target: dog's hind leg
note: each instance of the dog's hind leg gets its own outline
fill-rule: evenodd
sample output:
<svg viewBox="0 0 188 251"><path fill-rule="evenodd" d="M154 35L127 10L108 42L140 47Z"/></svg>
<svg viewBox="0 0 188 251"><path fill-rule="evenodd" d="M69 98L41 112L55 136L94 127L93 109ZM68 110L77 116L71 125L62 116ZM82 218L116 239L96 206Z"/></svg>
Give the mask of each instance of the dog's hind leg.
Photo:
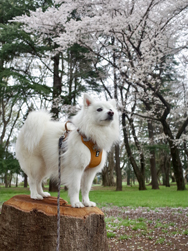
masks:
<svg viewBox="0 0 188 251"><path fill-rule="evenodd" d="M29 160L28 159L28 163L30 163L30 166L26 166L27 164L26 162L25 164L26 170L25 170L29 178L29 183L31 195L29 196L33 199L39 199L41 200L47 195L43 192L42 187L42 181L44 177L45 169L44 171L45 165L43 159L36 156L31 156ZM49 196L48 193L47 196ZM32 166L31 164L32 162Z"/></svg>
<svg viewBox="0 0 188 251"><path fill-rule="evenodd" d="M88 207L92 207L96 206L96 203L91 201L90 202L89 196L89 192L91 188L93 180L96 174L96 168L91 168L89 169L84 171L81 182L82 201L83 205Z"/></svg>

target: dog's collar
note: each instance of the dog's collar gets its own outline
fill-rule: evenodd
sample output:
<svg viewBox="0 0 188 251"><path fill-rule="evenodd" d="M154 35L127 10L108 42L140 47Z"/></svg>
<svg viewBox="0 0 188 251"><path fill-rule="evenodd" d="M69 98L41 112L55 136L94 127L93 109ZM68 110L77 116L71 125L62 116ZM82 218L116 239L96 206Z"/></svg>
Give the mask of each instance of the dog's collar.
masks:
<svg viewBox="0 0 188 251"><path fill-rule="evenodd" d="M70 123L72 124L72 121L68 121L65 123L65 127L66 133L69 133L71 130L68 129L67 124Z"/></svg>
<svg viewBox="0 0 188 251"><path fill-rule="evenodd" d="M67 124L69 123L73 123L71 121L67 121L65 124L65 131L63 135L59 138L59 151L62 151L64 154L66 151L66 143L65 142L69 134L70 131L72 131L68 129Z"/></svg>

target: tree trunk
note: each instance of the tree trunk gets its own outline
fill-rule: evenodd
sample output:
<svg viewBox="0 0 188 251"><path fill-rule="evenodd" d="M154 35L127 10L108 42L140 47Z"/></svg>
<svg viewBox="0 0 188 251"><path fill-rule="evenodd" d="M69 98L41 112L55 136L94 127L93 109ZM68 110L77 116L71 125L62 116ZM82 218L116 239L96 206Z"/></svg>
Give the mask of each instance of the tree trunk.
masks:
<svg viewBox="0 0 188 251"><path fill-rule="evenodd" d="M71 106L72 100L72 96L73 80L73 57L71 49L68 54L68 79L69 77L68 81L69 89L68 98L69 96L68 101L69 99L68 104L70 104Z"/></svg>
<svg viewBox="0 0 188 251"><path fill-rule="evenodd" d="M57 198L53 197L46 198L42 200L33 200L27 195L17 195L12 198L3 204L2 211L0 218L0 251L56 251L57 231ZM80 208L73 208L61 199L60 202L61 206L60 207L60 246L59 251L108 251L108 247L105 224L103 212L96 207Z"/></svg>
<svg viewBox="0 0 188 251"><path fill-rule="evenodd" d="M116 191L122 191L122 177L120 165L120 158L119 149L119 145L116 145L115 148L115 157L116 161L115 165L116 173Z"/></svg>
<svg viewBox="0 0 188 251"><path fill-rule="evenodd" d="M109 186L115 186L114 175L114 169L115 165L114 160L114 147L109 154Z"/></svg>
<svg viewBox="0 0 188 251"><path fill-rule="evenodd" d="M113 148L108 154L107 162L105 167L103 168L102 173L102 185L105 186L115 186L114 178L114 174L113 173L115 164L114 161L114 153Z"/></svg>
<svg viewBox="0 0 188 251"><path fill-rule="evenodd" d="M173 144L169 143L171 144L171 151L172 161L174 173L176 180L177 186L177 190L185 190L186 188L185 189L185 184L183 176L182 166L179 154L179 149Z"/></svg>
<svg viewBox="0 0 188 251"><path fill-rule="evenodd" d="M132 153L131 149L129 145L127 132L126 128L125 113L122 113L122 123L123 129L124 141L128 157L130 162L132 166L137 179L139 183L139 190L146 190L145 181L144 175L143 174L139 169L133 156Z"/></svg>
<svg viewBox="0 0 188 251"><path fill-rule="evenodd" d="M8 181L7 176L7 172L5 172L4 180L5 186L5 188L8 188Z"/></svg>
<svg viewBox="0 0 188 251"><path fill-rule="evenodd" d="M157 178L156 162L155 159L155 149L153 148L154 140L153 126L152 121L148 120L148 128L150 143L150 167L152 179L152 189L159 189L159 186Z"/></svg>
<svg viewBox="0 0 188 251"><path fill-rule="evenodd" d="M27 180L27 176L24 172L24 188L27 188L28 184Z"/></svg>
<svg viewBox="0 0 188 251"><path fill-rule="evenodd" d="M59 105L56 99L57 98L61 95L62 87L62 77L60 74L59 76L60 58L60 53L58 53L54 56L53 61L54 59L54 67L53 84L53 103L51 111L52 115L53 113L53 118L56 119L58 118L59 114ZM58 186L56 181L50 179L49 186L49 191L52 192L57 192L58 190Z"/></svg>
<svg viewBox="0 0 188 251"><path fill-rule="evenodd" d="M116 164L115 162L116 179L116 191L122 191L122 177L120 165L120 154L119 145L116 145L115 148L115 156ZM118 97L117 92L118 85L117 78L116 67L113 67L113 74L114 80L113 78L114 84L114 97L117 101ZM116 65L116 54L114 49L113 56L113 64ZM112 45L116 44L115 43L115 39L116 38L112 37Z"/></svg>
<svg viewBox="0 0 188 251"><path fill-rule="evenodd" d="M170 178L169 180L170 176L169 178L170 172L170 166L171 164L169 159L167 157L166 166L166 187L170 187Z"/></svg>
<svg viewBox="0 0 188 251"><path fill-rule="evenodd" d="M177 190L185 190L185 184L183 174L182 166L179 154L179 150L177 146L174 143L174 138L171 131L169 126L166 121L167 120L161 120L163 127L164 133L168 136L168 140L170 148L172 160L173 169L177 184Z"/></svg>
<svg viewBox="0 0 188 251"><path fill-rule="evenodd" d="M171 175L172 182L176 182L176 179L174 175Z"/></svg>
<svg viewBox="0 0 188 251"><path fill-rule="evenodd" d="M15 186L18 187L18 173L16 176L16 182Z"/></svg>
<svg viewBox="0 0 188 251"><path fill-rule="evenodd" d="M162 172L163 176L163 185L167 186L165 187L170 187L170 180L169 182L170 174L170 164L171 166L170 158L168 154L164 153L165 154L162 154L160 162L161 162L160 164L160 168Z"/></svg>
<svg viewBox="0 0 188 251"><path fill-rule="evenodd" d="M130 163L128 162L127 175L127 185L131 185L130 180L131 169L130 168Z"/></svg>
<svg viewBox="0 0 188 251"><path fill-rule="evenodd" d="M139 142L138 137L137 137L135 128L133 119L131 116L130 119L127 115L127 117L129 121L129 123L131 127L132 135L134 139L135 145L138 151L139 151L140 167L141 167L140 170L142 176L145 176L145 161L143 152Z"/></svg>
<svg viewBox="0 0 188 251"><path fill-rule="evenodd" d="M103 187L108 186L109 182L108 177L108 166L105 166L102 171L102 186L105 186Z"/></svg>
<svg viewBox="0 0 188 251"><path fill-rule="evenodd" d="M57 181L55 181L52 179L50 179L49 184L49 192L58 192L58 185Z"/></svg>
<svg viewBox="0 0 188 251"><path fill-rule="evenodd" d="M62 84L61 82L62 78L63 77L59 76L59 68L60 54L58 53L54 56L53 61L54 59L54 67L53 84L53 105L51 111L53 114L53 118L56 119L58 118L59 110L59 104L57 102L56 98L58 98L61 93L62 89Z"/></svg>
<svg viewBox="0 0 188 251"><path fill-rule="evenodd" d="M9 189L11 187L12 177L12 172L10 172L9 177L8 183Z"/></svg>

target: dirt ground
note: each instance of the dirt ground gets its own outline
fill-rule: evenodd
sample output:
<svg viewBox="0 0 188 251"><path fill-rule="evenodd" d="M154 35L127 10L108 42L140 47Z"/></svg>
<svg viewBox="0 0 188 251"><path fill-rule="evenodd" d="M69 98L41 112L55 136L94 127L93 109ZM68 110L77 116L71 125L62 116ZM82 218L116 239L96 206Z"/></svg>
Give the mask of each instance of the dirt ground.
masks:
<svg viewBox="0 0 188 251"><path fill-rule="evenodd" d="M138 208L134 209L127 207L103 207L102 210L105 214L107 233L110 251L119 251L123 250L130 251L168 251L173 250L184 251L188 251L188 208L157 208L153 209L147 208Z"/></svg>

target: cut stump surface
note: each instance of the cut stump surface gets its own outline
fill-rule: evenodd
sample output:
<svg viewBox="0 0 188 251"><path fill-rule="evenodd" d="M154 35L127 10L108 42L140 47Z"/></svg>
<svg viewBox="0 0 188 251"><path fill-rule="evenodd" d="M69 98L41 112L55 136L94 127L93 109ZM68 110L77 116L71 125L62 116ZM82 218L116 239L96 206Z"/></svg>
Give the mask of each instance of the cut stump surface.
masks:
<svg viewBox="0 0 188 251"><path fill-rule="evenodd" d="M3 251L56 251L57 231L57 197L49 197L42 200L33 200L27 195L18 195L13 197L3 204L0 219L0 250ZM60 210L61 218L60 235L61 233L60 242L60 247L59 251L69 251L73 250L88 251L104 251L108 250L108 246L106 234L106 230L103 211L96 207L72 208L67 202L60 198Z"/></svg>

